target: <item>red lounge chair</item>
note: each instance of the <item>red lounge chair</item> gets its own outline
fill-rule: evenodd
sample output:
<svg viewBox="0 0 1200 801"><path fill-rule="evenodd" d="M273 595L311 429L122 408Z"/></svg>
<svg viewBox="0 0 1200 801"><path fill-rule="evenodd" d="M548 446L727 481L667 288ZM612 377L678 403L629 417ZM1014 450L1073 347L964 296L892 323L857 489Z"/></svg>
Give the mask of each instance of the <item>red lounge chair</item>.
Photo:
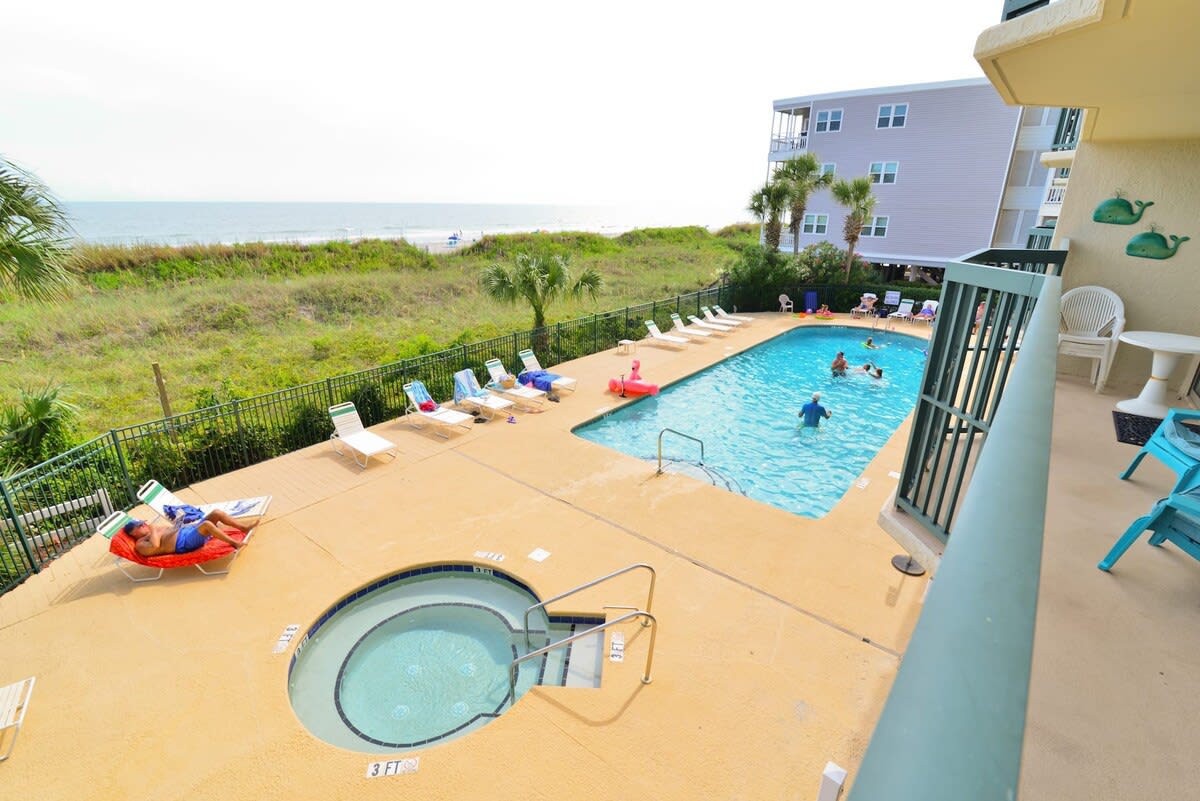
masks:
<svg viewBox="0 0 1200 801"><path fill-rule="evenodd" d="M168 554L150 557L145 557L137 553L133 539L121 531L124 524L133 519L125 512L116 512L98 526L98 533L110 539L109 551L115 556L114 563L127 577L136 582L152 581L161 578L164 569L193 566L206 575L222 575L229 572L233 560L239 552L226 543L214 537L198 550L182 554ZM122 562L132 562L157 570L156 575L137 577L128 571ZM207 570L202 564L227 557L231 560L222 570ZM248 540L253 531L245 535L234 529L222 528L231 538L240 541Z"/></svg>

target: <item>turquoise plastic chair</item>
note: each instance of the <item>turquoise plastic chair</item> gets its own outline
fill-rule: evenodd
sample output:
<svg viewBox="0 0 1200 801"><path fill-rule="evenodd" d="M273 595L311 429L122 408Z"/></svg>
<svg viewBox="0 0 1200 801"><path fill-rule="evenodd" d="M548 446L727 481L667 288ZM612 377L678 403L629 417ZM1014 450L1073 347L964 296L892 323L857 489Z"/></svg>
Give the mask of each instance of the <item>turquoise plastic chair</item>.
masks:
<svg viewBox="0 0 1200 801"><path fill-rule="evenodd" d="M1200 485L1200 431L1184 423L1188 421L1200 421L1200 410L1170 409L1165 418L1120 477L1123 481L1129 478L1147 454L1154 456L1179 475L1172 493L1186 492Z"/></svg>
<svg viewBox="0 0 1200 801"><path fill-rule="evenodd" d="M1150 530L1154 532L1149 541L1150 545L1159 546L1168 540L1195 559L1200 560L1200 488L1188 492L1178 493L1159 501L1148 514L1135 520L1097 567L1107 572L1143 532Z"/></svg>

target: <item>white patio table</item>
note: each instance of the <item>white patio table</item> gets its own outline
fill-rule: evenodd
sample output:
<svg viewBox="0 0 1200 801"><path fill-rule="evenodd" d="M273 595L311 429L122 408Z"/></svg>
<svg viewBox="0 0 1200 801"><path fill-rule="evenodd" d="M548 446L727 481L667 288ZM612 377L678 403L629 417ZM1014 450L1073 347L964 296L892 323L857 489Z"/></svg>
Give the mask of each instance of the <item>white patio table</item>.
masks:
<svg viewBox="0 0 1200 801"><path fill-rule="evenodd" d="M1118 402L1115 407L1120 411L1143 416L1164 418L1170 406L1166 403L1168 381L1181 356L1200 354L1200 337L1166 332L1146 331L1126 331L1120 335L1119 341L1151 350L1153 354L1151 374L1138 397Z"/></svg>

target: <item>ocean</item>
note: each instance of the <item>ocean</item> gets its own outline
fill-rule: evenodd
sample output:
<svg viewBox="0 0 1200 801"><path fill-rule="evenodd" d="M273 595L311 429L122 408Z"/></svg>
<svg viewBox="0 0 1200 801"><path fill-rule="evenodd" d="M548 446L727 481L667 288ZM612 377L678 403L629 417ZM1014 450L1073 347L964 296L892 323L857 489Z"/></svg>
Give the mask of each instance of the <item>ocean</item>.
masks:
<svg viewBox="0 0 1200 801"><path fill-rule="evenodd" d="M304 243L367 238L404 239L415 245L441 248L474 241L484 235L537 231L578 230L610 235L641 227L699 225L714 229L750 216L735 209L679 211L631 207L477 204L221 202L65 202L64 206L79 239L91 244L229 244L249 242L283 242Z"/></svg>

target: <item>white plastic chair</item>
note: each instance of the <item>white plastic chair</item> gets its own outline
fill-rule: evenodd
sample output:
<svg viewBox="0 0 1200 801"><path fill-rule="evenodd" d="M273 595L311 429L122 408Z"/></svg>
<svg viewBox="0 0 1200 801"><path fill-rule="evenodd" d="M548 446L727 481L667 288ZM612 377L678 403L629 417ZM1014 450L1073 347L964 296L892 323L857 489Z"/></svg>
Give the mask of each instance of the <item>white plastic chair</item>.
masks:
<svg viewBox="0 0 1200 801"><path fill-rule="evenodd" d="M541 366L539 361L534 353L531 349L524 349L517 354L522 361L524 368L529 371L548 372ZM552 389L560 391L575 391L577 382L575 378L560 375L551 383Z"/></svg>
<svg viewBox="0 0 1200 801"><path fill-rule="evenodd" d="M781 294L778 299L780 304L780 312L793 312L793 303L787 294Z"/></svg>
<svg viewBox="0 0 1200 801"><path fill-rule="evenodd" d="M936 317L939 305L939 301L935 300L926 300L923 304L921 310L910 319L914 322L925 322L932 325Z"/></svg>
<svg viewBox="0 0 1200 801"><path fill-rule="evenodd" d="M30 677L4 687L0 687L0 734L9 729L13 730L12 736L7 749L0 757L0 761L6 760L11 754L26 714L35 682L35 677Z"/></svg>
<svg viewBox="0 0 1200 801"><path fill-rule="evenodd" d="M703 330L695 327L691 328L686 327L678 313L671 313L671 317L675 331L684 336L697 338L701 341L706 341L713 335L712 332Z"/></svg>
<svg viewBox="0 0 1200 801"><path fill-rule="evenodd" d="M1095 360L1091 376L1097 393L1104 388L1125 322L1123 302L1113 291L1097 286L1082 286L1068 290L1062 295L1060 305L1060 327L1058 353Z"/></svg>
<svg viewBox="0 0 1200 801"><path fill-rule="evenodd" d="M896 311L891 313L888 317L889 327L891 327L896 319L902 319L912 323L912 309L915 303L914 299L902 299Z"/></svg>
<svg viewBox="0 0 1200 801"><path fill-rule="evenodd" d="M397 455L397 445L389 440L365 429L352 401L330 406L329 411L335 430L330 439L336 453L341 455L345 452L338 445L345 445L360 468L365 469L371 457L377 455L390 454L394 460Z"/></svg>
<svg viewBox="0 0 1200 801"><path fill-rule="evenodd" d="M647 319L644 323L648 331L648 340L652 343L660 344L667 347L671 347L684 348L688 343L688 338L665 334L663 334L658 328L655 321Z"/></svg>

